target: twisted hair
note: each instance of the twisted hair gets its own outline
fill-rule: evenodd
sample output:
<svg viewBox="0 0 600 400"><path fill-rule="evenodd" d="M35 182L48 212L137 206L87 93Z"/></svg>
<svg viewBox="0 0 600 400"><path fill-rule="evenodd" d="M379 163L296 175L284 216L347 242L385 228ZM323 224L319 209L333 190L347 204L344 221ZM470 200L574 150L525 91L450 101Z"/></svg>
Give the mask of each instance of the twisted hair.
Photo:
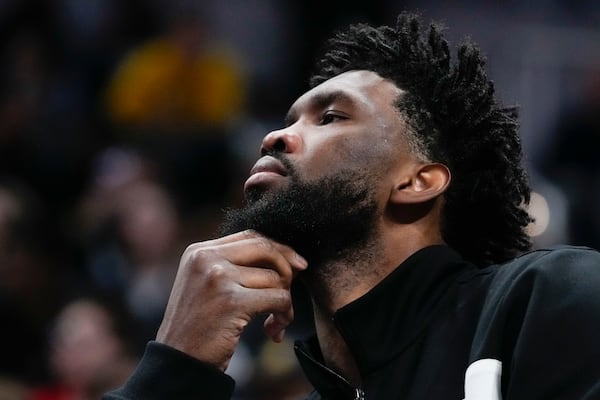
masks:
<svg viewBox="0 0 600 400"><path fill-rule="evenodd" d="M443 163L451 170L452 181L444 196L441 229L443 239L466 259L478 265L486 265L507 260L532 246L524 228L533 220L523 206L529 203L530 191L526 174L521 164L522 153L519 135L516 107L503 107L496 98L493 84L487 76L484 59L475 45L468 42L459 46L456 61L452 61L449 45L436 23L424 29L418 15L403 12L398 18L395 29L388 26L374 27L364 24L351 25L346 31L339 32L329 40L310 80L311 88L343 72L354 70L370 70L391 81L404 91L396 103L408 126L408 141L417 154L427 161Z"/></svg>

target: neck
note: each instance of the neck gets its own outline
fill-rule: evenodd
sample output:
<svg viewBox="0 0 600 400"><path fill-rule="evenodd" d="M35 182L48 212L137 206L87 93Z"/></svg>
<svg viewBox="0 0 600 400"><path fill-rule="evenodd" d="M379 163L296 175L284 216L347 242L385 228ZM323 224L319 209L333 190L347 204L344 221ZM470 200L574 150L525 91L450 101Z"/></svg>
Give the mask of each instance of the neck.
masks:
<svg viewBox="0 0 600 400"><path fill-rule="evenodd" d="M312 299L316 331L325 363L329 367L344 377L352 384L356 386L360 386L360 375L355 361L344 340L333 321L333 314L340 308L363 295L386 275L384 270L380 269L383 253L379 242L372 241L372 244L354 250L350 253L334 261L319 265L313 265L302 274L302 279Z"/></svg>
<svg viewBox="0 0 600 400"><path fill-rule="evenodd" d="M314 266L303 273L303 280L312 298L316 331L325 363L348 380L353 385L360 386L360 376L358 367L346 343L334 323L333 317L336 311L367 293L411 255L418 250L431 244L442 243L441 237L432 239L429 235L420 235L415 233L414 235L402 236L391 235L387 236L381 235L375 240L370 241L369 245L356 249L347 255L325 265ZM398 240L408 237L412 240Z"/></svg>
<svg viewBox="0 0 600 400"><path fill-rule="evenodd" d="M380 281L388 273L381 267L383 254L379 244L371 244L352 251L337 259L324 264L312 265L303 273L302 278L316 308L320 309L325 314L331 315L340 308L363 295Z"/></svg>
<svg viewBox="0 0 600 400"><path fill-rule="evenodd" d="M412 240L400 239L391 235L379 235L363 246L345 254L332 261L317 265L309 265L308 269L302 274L302 279L310 295L315 307L332 316L337 310L361 297L373 288L410 256L423 247L442 242L441 240L432 240L421 235L415 234L407 236Z"/></svg>
<svg viewBox="0 0 600 400"><path fill-rule="evenodd" d="M349 383L355 387L360 387L361 383L361 379L358 366L344 339L335 325L331 315L325 312L315 304L314 309L314 316L317 336L325 363L329 367L345 378Z"/></svg>

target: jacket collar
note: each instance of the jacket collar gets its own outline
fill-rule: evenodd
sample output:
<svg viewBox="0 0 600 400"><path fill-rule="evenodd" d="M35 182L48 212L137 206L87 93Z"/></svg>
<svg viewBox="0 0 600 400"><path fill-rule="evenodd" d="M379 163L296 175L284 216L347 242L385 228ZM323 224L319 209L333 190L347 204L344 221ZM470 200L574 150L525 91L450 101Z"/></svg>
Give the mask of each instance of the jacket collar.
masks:
<svg viewBox="0 0 600 400"><path fill-rule="evenodd" d="M413 254L389 275L362 297L343 307L334 314L334 320L356 361L362 376L365 377L403 352L435 316L440 307L442 297L453 282L465 273L477 270L474 266L464 261L458 253L443 244L424 248ZM347 391L353 390L343 378L323 365L322 358L317 340L314 338L304 343L297 343L295 350L300 363L310 381L321 394L332 393L325 398L353 398L348 396L336 397L333 393L340 393L340 387Z"/></svg>

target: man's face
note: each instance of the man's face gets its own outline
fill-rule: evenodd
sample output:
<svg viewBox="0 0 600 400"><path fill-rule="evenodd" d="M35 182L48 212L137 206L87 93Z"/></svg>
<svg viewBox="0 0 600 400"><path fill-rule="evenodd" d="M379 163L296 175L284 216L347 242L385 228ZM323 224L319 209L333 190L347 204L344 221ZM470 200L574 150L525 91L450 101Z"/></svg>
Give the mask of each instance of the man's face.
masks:
<svg viewBox="0 0 600 400"><path fill-rule="evenodd" d="M245 185L246 194L249 190L275 190L289 183L280 165L269 157L266 153L273 151L285 154L301 179L310 182L348 170L381 172L393 167L394 159L401 156L400 150L405 149L402 138L404 123L395 105L402 91L389 81L370 71L351 71L339 75L325 82L302 95L291 107L285 121L286 127L268 134L263 140L260 153L265 157L258 160Z"/></svg>
<svg viewBox="0 0 600 400"><path fill-rule="evenodd" d="M251 174L244 186L247 203L243 209L229 212L224 227L224 234L244 229L254 229L278 241L292 246L310 262L320 264L366 244L374 235L390 194L393 174L408 156L402 137L404 123L394 104L401 92L394 84L369 71L351 71L330 79L301 96L292 106L286 118L286 127L270 133L264 138L261 149L262 156L251 170Z"/></svg>

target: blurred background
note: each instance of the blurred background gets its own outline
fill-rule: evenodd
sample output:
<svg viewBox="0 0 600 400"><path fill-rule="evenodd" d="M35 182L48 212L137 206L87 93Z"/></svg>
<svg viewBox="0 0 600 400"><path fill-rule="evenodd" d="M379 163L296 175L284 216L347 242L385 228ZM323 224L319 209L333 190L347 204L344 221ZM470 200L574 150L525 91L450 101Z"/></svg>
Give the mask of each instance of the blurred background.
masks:
<svg viewBox="0 0 600 400"><path fill-rule="evenodd" d="M600 248L600 71L600 2L591 0L507 1L349 1L205 0L191 1L141 0L0 0L0 321L0 399L87 400L123 383L158 327L182 250L191 242L213 238L224 208L239 205L242 182L254 161L263 135L280 126L288 106L304 91L316 51L327 34L352 22L392 23L402 9L418 10L448 26L447 35L454 44L467 37L479 44L488 59L489 69L503 103L520 105L525 160L535 193L530 207L538 222L530 227L537 248L563 242ZM236 399L298 399L309 390L294 361L290 343L275 345L265 342L258 324L249 328L228 372L237 379ZM288 335L291 342L310 331L310 317L302 291L298 291L298 318Z"/></svg>

